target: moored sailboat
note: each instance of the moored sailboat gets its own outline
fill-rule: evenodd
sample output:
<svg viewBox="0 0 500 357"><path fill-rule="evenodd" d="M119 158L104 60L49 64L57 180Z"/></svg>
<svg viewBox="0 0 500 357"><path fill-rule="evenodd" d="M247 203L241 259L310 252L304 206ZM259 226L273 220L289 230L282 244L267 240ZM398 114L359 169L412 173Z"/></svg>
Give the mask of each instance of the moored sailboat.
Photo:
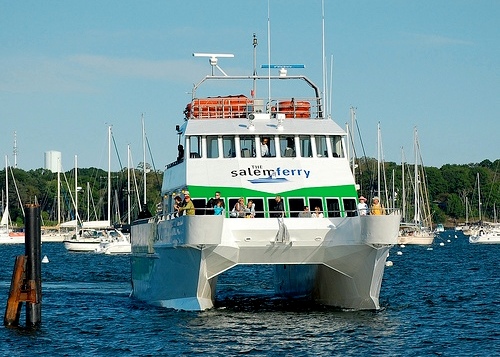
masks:
<svg viewBox="0 0 500 357"><path fill-rule="evenodd" d="M409 221L404 220L400 225L400 230L398 238L398 244L431 245L434 240L435 234L432 230L432 222L425 174L423 170L424 167L421 161L417 130L415 127L414 132L414 150L415 154L414 175L412 184L413 192L413 219ZM402 167L404 173L404 163ZM405 212L405 207L402 208ZM406 217L404 212L403 217Z"/></svg>

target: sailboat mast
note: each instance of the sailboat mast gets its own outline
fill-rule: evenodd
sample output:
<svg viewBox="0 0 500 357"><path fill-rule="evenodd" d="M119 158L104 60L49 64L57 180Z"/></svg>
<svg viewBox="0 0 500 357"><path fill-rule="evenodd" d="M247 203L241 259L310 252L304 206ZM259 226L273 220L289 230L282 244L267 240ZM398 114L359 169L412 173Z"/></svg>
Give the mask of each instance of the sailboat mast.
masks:
<svg viewBox="0 0 500 357"><path fill-rule="evenodd" d="M482 218L481 213L481 208L482 204L481 201L480 184L480 180L479 173L477 173L477 177L478 191L478 203L479 217L479 221L480 223Z"/></svg>
<svg viewBox="0 0 500 357"><path fill-rule="evenodd" d="M58 227L60 230L61 218L61 182L60 178L61 170L61 160L60 156L56 159L58 160L57 165L57 201L58 221Z"/></svg>
<svg viewBox="0 0 500 357"><path fill-rule="evenodd" d="M107 211L107 217L108 225L111 225L111 158L110 160L111 154L111 126L108 126L108 185L107 200L108 204Z"/></svg>
<svg viewBox="0 0 500 357"><path fill-rule="evenodd" d="M378 183L377 181L378 186L377 187L377 194L381 199L381 169L380 165L381 161L381 155L380 151L381 147L380 122L378 122L377 131L377 179Z"/></svg>
<svg viewBox="0 0 500 357"><path fill-rule="evenodd" d="M8 209L9 205L9 194L8 175L8 158L6 154L5 159L5 171L6 181L5 179L6 185L6 199L5 210L7 211L6 218L6 224L7 234L9 231L9 218L10 218Z"/></svg>
<svg viewBox="0 0 500 357"><path fill-rule="evenodd" d="M415 156L414 173L414 196L415 210L414 219L415 223L421 223L420 220L420 209L419 190L420 182L419 184L418 165L418 159L417 136L417 130L418 129L414 128L414 152Z"/></svg>
<svg viewBox="0 0 500 357"><path fill-rule="evenodd" d="M145 208L147 203L146 198L146 149L145 134L145 130L144 115L142 115L142 130L143 150L143 203Z"/></svg>
<svg viewBox="0 0 500 357"><path fill-rule="evenodd" d="M127 210L128 208L127 223L130 224L131 222L131 211L130 213L131 207L130 186L130 169L131 171L130 164L130 145L127 145Z"/></svg>
<svg viewBox="0 0 500 357"><path fill-rule="evenodd" d="M401 148L402 168L402 219L405 223L406 221L406 197L405 178L405 164L403 147Z"/></svg>

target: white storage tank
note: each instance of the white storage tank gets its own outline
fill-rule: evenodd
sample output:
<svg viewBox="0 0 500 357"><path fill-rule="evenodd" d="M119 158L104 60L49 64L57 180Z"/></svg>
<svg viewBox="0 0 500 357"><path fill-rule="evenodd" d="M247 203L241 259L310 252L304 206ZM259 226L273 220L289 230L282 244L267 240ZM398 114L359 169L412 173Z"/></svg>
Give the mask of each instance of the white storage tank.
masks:
<svg viewBox="0 0 500 357"><path fill-rule="evenodd" d="M61 152L57 151L49 151L45 152L45 164L44 168L50 170L54 173L62 172L61 171Z"/></svg>

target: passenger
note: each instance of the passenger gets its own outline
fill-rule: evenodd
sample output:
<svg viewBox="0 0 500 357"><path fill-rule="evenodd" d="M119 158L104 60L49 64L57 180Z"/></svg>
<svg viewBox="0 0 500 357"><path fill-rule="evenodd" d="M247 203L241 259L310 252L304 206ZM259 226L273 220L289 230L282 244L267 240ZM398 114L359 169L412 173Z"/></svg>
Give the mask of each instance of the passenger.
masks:
<svg viewBox="0 0 500 357"><path fill-rule="evenodd" d="M174 199L174 215L175 217L179 217L179 210L181 206L182 208L182 200L180 196L178 194Z"/></svg>
<svg viewBox="0 0 500 357"><path fill-rule="evenodd" d="M244 218L245 216L245 207L244 198L242 197L240 197L233 207L232 211L231 212L231 217Z"/></svg>
<svg viewBox="0 0 500 357"><path fill-rule="evenodd" d="M317 206L316 205L315 210L312 214L312 218L323 218L324 216L322 212L321 211L319 206Z"/></svg>
<svg viewBox="0 0 500 357"><path fill-rule="evenodd" d="M303 211L299 213L298 217L301 218L311 218L311 213L309 209L309 206L304 206L304 207Z"/></svg>
<svg viewBox="0 0 500 357"><path fill-rule="evenodd" d="M359 197L359 202L357 206L357 208L360 216L361 215L367 215L368 213L368 206L366 202L366 198L362 196Z"/></svg>
<svg viewBox="0 0 500 357"><path fill-rule="evenodd" d="M222 203L222 208L225 209L225 206L224 201L221 197L220 195L220 191L216 191L215 193L215 197L209 199L206 206L206 214L214 214L214 211L213 211L218 201L221 201Z"/></svg>
<svg viewBox="0 0 500 357"><path fill-rule="evenodd" d="M182 205L179 209L179 215L181 215L185 213L187 215L195 215L195 208L193 202L191 201L189 192L185 192L184 194L184 198L183 207Z"/></svg>
<svg viewBox="0 0 500 357"><path fill-rule="evenodd" d="M224 208L222 199L218 199L215 206L213 208L214 215L223 215Z"/></svg>
<svg viewBox="0 0 500 357"><path fill-rule="evenodd" d="M266 157L270 156L269 152L269 148L268 143L269 145L269 139L266 137L265 137L261 139L261 155L262 157Z"/></svg>
<svg viewBox="0 0 500 357"><path fill-rule="evenodd" d="M370 212L371 215L383 215L385 214L385 210L381 203L380 202L379 197L375 196L374 198L373 196Z"/></svg>
<svg viewBox="0 0 500 357"><path fill-rule="evenodd" d="M245 217L248 218L254 218L255 216L255 204L252 202L254 201L250 199L250 201L249 199L245 208Z"/></svg>
<svg viewBox="0 0 500 357"><path fill-rule="evenodd" d="M178 154L177 161L182 161L184 158L184 150L183 145L179 144L178 147Z"/></svg>
<svg viewBox="0 0 500 357"><path fill-rule="evenodd" d="M284 209L283 202L280 195L277 195L275 198L275 203L272 209L271 217L277 217L275 218L283 217L284 215Z"/></svg>

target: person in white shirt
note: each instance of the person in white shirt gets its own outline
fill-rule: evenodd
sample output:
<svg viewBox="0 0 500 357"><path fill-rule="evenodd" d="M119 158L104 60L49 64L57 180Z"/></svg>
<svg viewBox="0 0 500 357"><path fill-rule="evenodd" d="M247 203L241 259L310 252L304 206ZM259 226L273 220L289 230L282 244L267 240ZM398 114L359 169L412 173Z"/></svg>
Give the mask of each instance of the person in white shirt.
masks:
<svg viewBox="0 0 500 357"><path fill-rule="evenodd" d="M361 215L367 215L368 211L368 206L366 202L366 198L362 196L360 197L359 198L359 202L357 206L357 208L360 216Z"/></svg>
<svg viewBox="0 0 500 357"><path fill-rule="evenodd" d="M324 216L322 212L320 211L320 207L316 206L314 212L312 214L312 218L323 218Z"/></svg>
<svg viewBox="0 0 500 357"><path fill-rule="evenodd" d="M268 148L269 139L266 137L265 137L261 139L261 155L262 157L266 157L269 156L269 146Z"/></svg>

